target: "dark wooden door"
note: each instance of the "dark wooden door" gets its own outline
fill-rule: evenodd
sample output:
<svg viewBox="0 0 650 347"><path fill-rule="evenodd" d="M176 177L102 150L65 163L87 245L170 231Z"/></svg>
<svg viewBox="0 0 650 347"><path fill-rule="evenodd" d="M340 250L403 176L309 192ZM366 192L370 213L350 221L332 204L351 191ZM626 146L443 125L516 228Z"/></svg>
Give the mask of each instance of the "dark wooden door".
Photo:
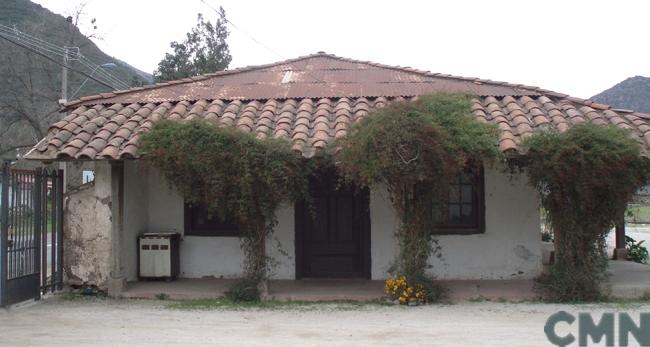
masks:
<svg viewBox="0 0 650 347"><path fill-rule="evenodd" d="M335 177L330 175L320 177L312 182L311 186L312 204L298 203L296 207L297 273L297 278L310 277L347 278L370 278L369 231L369 202L367 190L362 190L347 186L342 187L338 185Z"/></svg>

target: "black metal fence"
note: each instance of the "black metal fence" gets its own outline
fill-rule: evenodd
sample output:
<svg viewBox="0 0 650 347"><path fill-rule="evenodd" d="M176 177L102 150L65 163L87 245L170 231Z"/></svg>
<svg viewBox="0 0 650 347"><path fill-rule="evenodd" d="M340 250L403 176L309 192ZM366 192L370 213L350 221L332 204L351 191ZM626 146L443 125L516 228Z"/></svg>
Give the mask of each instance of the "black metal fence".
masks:
<svg viewBox="0 0 650 347"><path fill-rule="evenodd" d="M38 298L46 292L62 289L63 279L63 171L52 169L20 170L13 169L6 162L2 168L0 187L0 306L8 305L33 298Z"/></svg>

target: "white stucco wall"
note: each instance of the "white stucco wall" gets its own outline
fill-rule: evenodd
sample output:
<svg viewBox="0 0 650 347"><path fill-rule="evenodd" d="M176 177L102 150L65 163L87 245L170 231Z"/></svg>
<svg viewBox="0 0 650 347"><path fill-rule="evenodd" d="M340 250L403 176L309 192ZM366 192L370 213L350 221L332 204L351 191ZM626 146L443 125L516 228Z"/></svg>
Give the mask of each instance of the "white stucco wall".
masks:
<svg viewBox="0 0 650 347"><path fill-rule="evenodd" d="M238 237L231 237L183 236L180 249L181 277L194 278L208 277L227 278L241 277L243 256ZM182 196L173 188L169 186L162 175L155 169L149 168L147 174L148 200L147 198L149 231L170 231L184 233L184 205ZM294 223L293 214L293 205L282 205L277 213L278 224L268 243L268 255L275 259L276 265L273 270L274 278L281 279L295 279Z"/></svg>
<svg viewBox="0 0 650 347"><path fill-rule="evenodd" d="M499 169L485 168L485 208L486 228L485 233L473 235L443 235L437 236L441 249L441 258L432 257L430 273L438 278L445 279L519 279L536 277L542 271L539 205L536 191L528 185L524 174L513 177ZM397 252L397 244L393 234L398 224L388 198L387 192L383 189L376 189L371 193L371 235L372 279L383 279L387 277L387 272Z"/></svg>
<svg viewBox="0 0 650 347"><path fill-rule="evenodd" d="M122 247L121 253L122 259L122 268L123 274L128 281L132 281L137 280L138 269L137 258L138 260L137 238L139 234L148 230L148 206L147 202L148 196L147 173L147 168L144 162L138 161L126 161L124 165L124 209L123 236L121 241Z"/></svg>
<svg viewBox="0 0 650 347"><path fill-rule="evenodd" d="M501 279L532 278L541 272L541 245L539 229L539 212L537 196L533 188L528 186L525 176L512 177L498 169L485 168L486 233L476 235L451 235L437 236L442 250L442 258L431 258L432 274L442 279ZM184 218L183 199L174 188L169 186L155 169L135 161L125 164L125 232L123 244L124 271L129 280L135 280L137 272L135 239L138 233L145 231L169 231L184 232ZM208 277L233 278L241 275L242 254L237 237L217 237L183 236L181 244L181 276L192 278ZM371 225L371 274L373 279L384 279L397 251L397 244L393 234L398 224L385 189L372 189L370 203ZM277 213L278 224L267 246L269 255L276 259L273 278L284 279L295 279L294 209L292 204L283 204Z"/></svg>

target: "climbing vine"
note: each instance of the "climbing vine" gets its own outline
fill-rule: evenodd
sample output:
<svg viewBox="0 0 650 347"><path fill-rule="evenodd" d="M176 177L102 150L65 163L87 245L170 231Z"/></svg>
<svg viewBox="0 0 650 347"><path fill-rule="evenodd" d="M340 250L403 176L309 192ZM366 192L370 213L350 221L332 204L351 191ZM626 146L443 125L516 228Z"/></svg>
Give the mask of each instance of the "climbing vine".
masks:
<svg viewBox="0 0 650 347"><path fill-rule="evenodd" d="M442 195L462 171L478 171L484 161L494 160L499 154L496 144L498 131L495 127L476 121L471 113L470 96L459 94L446 94L441 93L419 98L415 101L393 103L374 112L354 127L349 135L340 139L335 145L337 164L344 178L364 186L383 185L388 189L393 207L400 221L400 225L396 233L399 246L399 251L395 264L395 276L405 276L409 284L425 284L430 287L430 280L425 273L429 259L435 249L432 234L432 201L434 194Z"/></svg>
<svg viewBox="0 0 650 347"><path fill-rule="evenodd" d="M547 220L551 224L554 235L555 253L555 262L549 274L540 279L541 288L550 299L556 301L591 301L600 299L603 295L601 285L605 279L607 262L605 238L618 219L623 217L627 203L636 191L646 183L648 178L648 161L641 157L639 144L631 137L628 131L612 126L606 127L589 124L581 124L573 127L566 132L546 131L535 134L523 142L522 147L527 153L518 163L527 173L531 182L540 193L541 202L547 213Z"/></svg>
<svg viewBox="0 0 650 347"><path fill-rule="evenodd" d="M253 299L259 298L257 287L268 278L270 261L265 252L267 238L276 224L275 211L280 203L301 198L305 192L308 172L299 156L292 151L287 141L273 138L262 140L236 129L220 127L201 121L180 122L160 121L155 124L149 132L143 135L141 150L149 162L161 171L171 185L177 188L188 204L204 206L222 219L229 218L236 222L241 233L241 245L245 255L243 281L234 287L248 292L240 298Z"/></svg>

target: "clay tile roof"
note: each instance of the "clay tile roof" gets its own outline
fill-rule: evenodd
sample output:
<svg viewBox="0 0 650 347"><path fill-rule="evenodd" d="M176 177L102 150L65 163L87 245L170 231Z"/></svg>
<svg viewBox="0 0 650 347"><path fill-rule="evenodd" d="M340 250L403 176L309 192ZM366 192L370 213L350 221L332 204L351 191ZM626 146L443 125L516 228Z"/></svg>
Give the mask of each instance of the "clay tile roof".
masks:
<svg viewBox="0 0 650 347"><path fill-rule="evenodd" d="M105 159L113 160L139 158L138 141L142 133L148 131L154 122L163 119L179 120L205 119L219 125L235 127L263 138L269 135L286 138L291 141L293 149L307 157L348 132L352 124L361 120L373 110L395 101L411 100L433 92L461 92L473 95L472 114L480 121L496 124L502 131L497 145L504 153L518 153L521 140L535 131L550 126L564 132L575 123L590 122L603 125L611 124L630 129L643 148L644 156L650 153L650 115L619 109L535 87L471 78L453 76L338 57L330 54L320 53L271 64L233 69L154 85L84 97L66 104L67 116L50 126L47 136L27 154L27 158L36 160Z"/></svg>

